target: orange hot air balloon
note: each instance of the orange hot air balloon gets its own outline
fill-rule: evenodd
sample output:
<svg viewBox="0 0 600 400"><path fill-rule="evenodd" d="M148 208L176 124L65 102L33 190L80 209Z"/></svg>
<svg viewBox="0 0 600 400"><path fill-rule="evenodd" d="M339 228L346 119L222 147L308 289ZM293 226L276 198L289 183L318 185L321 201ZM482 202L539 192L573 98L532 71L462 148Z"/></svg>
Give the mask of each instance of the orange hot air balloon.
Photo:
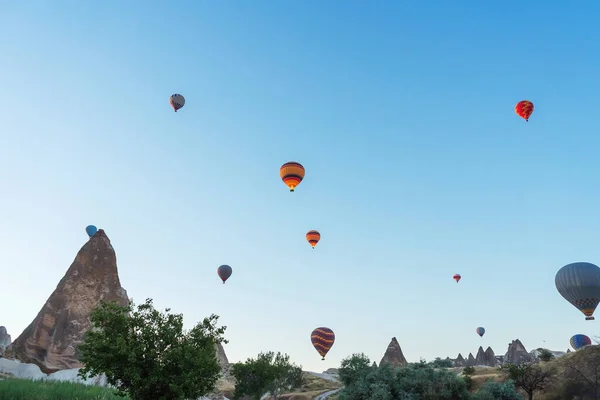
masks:
<svg viewBox="0 0 600 400"><path fill-rule="evenodd" d="M527 100L522 100L524 101L520 101L516 104L515 109L516 114L527 121L528 121L528 119L531 115L534 109L534 107L533 103Z"/></svg>
<svg viewBox="0 0 600 400"><path fill-rule="evenodd" d="M458 284L459 280L460 282L461 276L460 274L455 274L453 277L453 278Z"/></svg>
<svg viewBox="0 0 600 400"><path fill-rule="evenodd" d="M295 189L300 183L303 179L305 175L305 169L300 163L291 161L286 163L281 166L280 171L280 176L283 182L290 188L290 192L294 192Z"/></svg>
<svg viewBox="0 0 600 400"><path fill-rule="evenodd" d="M311 231L307 232L306 237L307 240L312 247L314 250L314 248L319 241L321 236L319 232L315 230L309 230Z"/></svg>

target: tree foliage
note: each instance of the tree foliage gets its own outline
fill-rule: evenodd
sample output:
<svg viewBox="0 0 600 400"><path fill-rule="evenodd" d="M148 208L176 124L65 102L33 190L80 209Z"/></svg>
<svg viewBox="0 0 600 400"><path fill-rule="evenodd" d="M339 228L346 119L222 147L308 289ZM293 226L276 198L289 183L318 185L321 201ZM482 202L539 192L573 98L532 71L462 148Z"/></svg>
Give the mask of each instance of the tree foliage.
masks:
<svg viewBox="0 0 600 400"><path fill-rule="evenodd" d="M453 367L453 363L452 360L448 359L444 359L444 360L439 357L437 357L432 361L428 364L435 368L449 368Z"/></svg>
<svg viewBox="0 0 600 400"><path fill-rule="evenodd" d="M486 381L478 391L471 396L472 400L522 400L522 396L518 393L514 384L511 380L504 382L498 382L491 380Z"/></svg>
<svg viewBox="0 0 600 400"><path fill-rule="evenodd" d="M120 395L128 395L133 400L173 400L187 398L196 398L208 394L214 387L221 369L218 363L215 346L218 343L228 343L223 337L226 327L216 327L218 316L213 314L187 332L183 331L183 316L179 314L169 314L168 307L163 314L154 308L151 299L147 299L145 303L138 306L135 312L131 301L127 307L121 307L114 303L102 302L91 314L92 329L86 333L84 340L78 347L81 362L86 366L79 371L80 377L91 377L102 374L106 375L108 383L116 387Z"/></svg>
<svg viewBox="0 0 600 400"><path fill-rule="evenodd" d="M551 384L552 375L551 371L542 369L540 366L534 363L524 363L519 365L509 364L502 366L501 370L507 374L508 378L512 380L516 386L524 390L528 395L529 400L533 400L533 395L535 391L542 391Z"/></svg>
<svg viewBox="0 0 600 400"><path fill-rule="evenodd" d="M234 399L238 399L246 395L258 400L264 395L269 393L277 398L282 393L300 388L303 384L302 367L289 363L289 355L285 354L270 352L259 354L256 359L249 358L246 362L234 364L231 369L231 374L236 378L236 383L234 395Z"/></svg>
<svg viewBox="0 0 600 400"><path fill-rule="evenodd" d="M370 359L363 354L353 354L352 356L343 360L339 372L340 379L345 386L340 392L340 400L361 400L365 399L396 400L418 399L425 400L461 400L469 398L465 381L454 372L444 368L435 368L430 364L423 361L398 368L394 368L387 364L380 365L378 369L370 368Z"/></svg>
<svg viewBox="0 0 600 400"><path fill-rule="evenodd" d="M555 358L554 354L549 350L547 349L541 348L537 350L539 350L538 357L541 361L547 362Z"/></svg>

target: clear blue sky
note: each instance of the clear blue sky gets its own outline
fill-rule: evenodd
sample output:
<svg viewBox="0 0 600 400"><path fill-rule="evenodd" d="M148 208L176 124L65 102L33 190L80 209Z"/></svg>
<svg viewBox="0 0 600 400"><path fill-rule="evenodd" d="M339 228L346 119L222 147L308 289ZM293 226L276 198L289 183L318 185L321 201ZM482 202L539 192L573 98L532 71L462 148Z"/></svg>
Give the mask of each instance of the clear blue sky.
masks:
<svg viewBox="0 0 600 400"><path fill-rule="evenodd" d="M8 2L0 8L0 179L2 183L0 237L2 278L0 322L15 338L35 316L87 239L84 229L90 223L106 230L116 250L122 284L137 303L151 296L158 307L183 313L188 328L212 312L228 327L226 353L234 363L265 350L284 351L306 369L319 371L338 366L340 359L361 350L378 362L393 335L410 361L475 352L481 343L503 354L509 342L519 337L528 349L542 346L565 351L573 333L597 334L600 329L560 296L554 286L555 272L575 260L600 263L598 159L598 94L600 90L600 3L589 0L572 5L563 2L399 1L274 1L54 2ZM337 341L323 363L310 344L309 333L320 325L334 329ZM290 159L303 163L307 175L294 194L279 179L279 166ZM516 116L512 107L523 98L536 103L529 123ZM175 114L167 103L172 92L185 95L186 106ZM233 266L232 278L223 286L215 271L221 263ZM303 235L312 228L321 231L322 241L312 250ZM474 333L477 325L487 328L482 340ZM454 273L463 274L459 285L451 279Z"/></svg>

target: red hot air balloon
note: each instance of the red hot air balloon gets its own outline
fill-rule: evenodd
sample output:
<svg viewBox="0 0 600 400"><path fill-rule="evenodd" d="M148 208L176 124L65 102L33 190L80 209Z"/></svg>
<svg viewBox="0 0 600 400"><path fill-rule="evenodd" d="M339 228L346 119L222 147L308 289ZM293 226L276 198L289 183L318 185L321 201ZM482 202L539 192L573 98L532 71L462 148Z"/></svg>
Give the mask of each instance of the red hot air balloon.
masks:
<svg viewBox="0 0 600 400"><path fill-rule="evenodd" d="M460 282L461 276L460 274L455 274L453 277L453 278L458 284L459 280Z"/></svg>
<svg viewBox="0 0 600 400"><path fill-rule="evenodd" d="M333 331L329 328L324 327L320 327L313 330L311 334L311 341L314 347L317 351L322 357L322 360L325 360L325 356L334 344L335 339L335 335Z"/></svg>
<svg viewBox="0 0 600 400"><path fill-rule="evenodd" d="M228 265L223 265L219 266L217 271L219 276L222 280L224 285L227 279L232 275L232 268Z"/></svg>
<svg viewBox="0 0 600 400"><path fill-rule="evenodd" d="M534 107L533 103L527 100L522 100L524 101L520 101L516 104L515 109L516 114L527 121L528 121L528 119L531 115L534 109Z"/></svg>

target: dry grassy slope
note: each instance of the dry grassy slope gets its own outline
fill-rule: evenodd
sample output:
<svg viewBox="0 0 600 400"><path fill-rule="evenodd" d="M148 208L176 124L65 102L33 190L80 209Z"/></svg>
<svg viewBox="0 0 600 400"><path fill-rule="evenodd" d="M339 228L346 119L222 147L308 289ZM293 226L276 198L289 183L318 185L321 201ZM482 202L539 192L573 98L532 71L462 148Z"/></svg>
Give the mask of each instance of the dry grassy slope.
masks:
<svg viewBox="0 0 600 400"><path fill-rule="evenodd" d="M314 375L308 372L302 372L305 379L305 383L299 391L292 393L282 395L279 399L294 400L309 400L313 399L322 393L332 390L340 388L341 384L336 381L331 381Z"/></svg>

